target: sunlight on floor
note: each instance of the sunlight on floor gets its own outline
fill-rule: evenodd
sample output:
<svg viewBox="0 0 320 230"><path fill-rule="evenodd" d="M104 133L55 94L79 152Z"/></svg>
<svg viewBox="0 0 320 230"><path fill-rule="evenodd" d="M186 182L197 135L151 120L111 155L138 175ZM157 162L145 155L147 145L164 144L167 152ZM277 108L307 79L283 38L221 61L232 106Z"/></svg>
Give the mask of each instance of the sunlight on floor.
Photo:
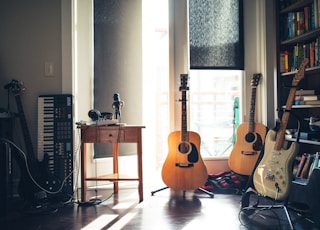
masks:
<svg viewBox="0 0 320 230"><path fill-rule="evenodd" d="M83 230L88 230L97 229L101 229L116 218L119 216L117 215L111 215L113 214L109 215L102 215L83 228L80 229Z"/></svg>
<svg viewBox="0 0 320 230"><path fill-rule="evenodd" d="M113 225L109 228L108 229L112 230L116 230L121 229L126 226L127 222L128 223L137 215L138 211L139 210L135 210L131 211L131 212L127 214L118 221Z"/></svg>

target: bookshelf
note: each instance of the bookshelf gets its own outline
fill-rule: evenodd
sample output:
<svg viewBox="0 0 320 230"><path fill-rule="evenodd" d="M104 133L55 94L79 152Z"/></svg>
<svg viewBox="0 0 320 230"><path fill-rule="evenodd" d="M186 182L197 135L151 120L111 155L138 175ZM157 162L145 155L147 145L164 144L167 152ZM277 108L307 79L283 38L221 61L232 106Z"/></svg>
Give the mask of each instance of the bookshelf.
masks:
<svg viewBox="0 0 320 230"><path fill-rule="evenodd" d="M315 90L314 95L320 95L320 0L279 0L277 7L277 47L278 51L277 66L277 95L278 115L281 119L283 111L281 108L284 108L289 94L290 88L293 78L297 72L303 58L309 58L309 63L305 71L304 77L299 83L297 90L301 89L308 90ZM319 198L314 198L310 195L320 190L320 168L315 168L307 179L298 178L293 182L292 191L290 192L289 201L293 202L298 201L306 203L309 207L314 218L319 226L320 224L320 202ZM293 105L287 128L293 130L297 130L298 126L298 122L300 122L300 131L309 134L311 132L307 118L314 117L320 117L320 105L307 105L297 103L297 105ZM316 152L320 152L320 138L306 139L299 139L300 147L298 157L305 153L315 154ZM287 137L286 141L295 141L296 138ZM296 166L300 163L297 159Z"/></svg>
<svg viewBox="0 0 320 230"><path fill-rule="evenodd" d="M304 57L309 58L309 63L305 71L304 78L299 82L298 89L311 90L315 90L316 94L320 94L320 0L279 0L277 8L278 14L278 23L277 27L278 35L278 58L277 97L277 102L279 110L278 115L281 118L285 106L288 96L293 77L294 77ZM292 106L292 115L289 120L287 128L296 130L300 121L300 132L310 132L309 122L305 119L312 117L320 117L320 104L311 105L302 103ZM308 140L300 139L301 148L306 151L320 151L320 137L319 140ZM288 141L294 141L295 139L287 138ZM303 18L301 23L298 22L301 17ZM290 30L296 31L290 35ZM299 51L298 46L304 48ZM300 28L300 33L297 32L297 28ZM314 44L313 48L309 44ZM289 56L284 57L284 53ZM302 23L302 26L297 25Z"/></svg>

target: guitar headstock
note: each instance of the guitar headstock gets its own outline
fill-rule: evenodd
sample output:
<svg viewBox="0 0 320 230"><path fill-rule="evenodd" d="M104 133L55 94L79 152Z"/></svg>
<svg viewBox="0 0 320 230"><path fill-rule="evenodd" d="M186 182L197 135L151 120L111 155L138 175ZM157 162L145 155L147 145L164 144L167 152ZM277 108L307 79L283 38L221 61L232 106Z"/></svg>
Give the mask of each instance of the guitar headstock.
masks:
<svg viewBox="0 0 320 230"><path fill-rule="evenodd" d="M13 79L10 83L6 84L4 88L6 89L10 89L12 93L13 92L16 95L20 94L20 92L25 90L25 86L24 88L23 83L22 81L15 80Z"/></svg>
<svg viewBox="0 0 320 230"><path fill-rule="evenodd" d="M294 77L292 82L292 86L297 86L300 81L300 80L304 78L304 73L306 66L309 62L310 61L306 58L304 58L304 59L300 66L298 71L295 75L295 77Z"/></svg>
<svg viewBox="0 0 320 230"><path fill-rule="evenodd" d="M179 91L185 91L189 90L188 81L188 74L180 74L180 84Z"/></svg>
<svg viewBox="0 0 320 230"><path fill-rule="evenodd" d="M257 73L253 74L251 81L251 86L256 87L258 85L262 75L261 73Z"/></svg>

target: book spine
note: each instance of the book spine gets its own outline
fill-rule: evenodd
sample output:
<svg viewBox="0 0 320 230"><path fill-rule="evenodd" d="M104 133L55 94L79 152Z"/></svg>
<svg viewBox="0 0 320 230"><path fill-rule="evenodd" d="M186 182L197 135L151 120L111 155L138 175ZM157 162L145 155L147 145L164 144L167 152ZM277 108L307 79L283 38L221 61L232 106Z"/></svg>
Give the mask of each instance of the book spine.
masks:
<svg viewBox="0 0 320 230"><path fill-rule="evenodd" d="M303 167L307 158L307 154L305 152L303 155L302 153L301 159L299 163L298 168L296 173L296 177L299 178L301 174Z"/></svg>
<svg viewBox="0 0 320 230"><path fill-rule="evenodd" d="M309 65L310 67L314 67L315 66L314 63L314 49L315 45L313 41L310 45L310 52L309 57L310 55L309 61Z"/></svg>
<svg viewBox="0 0 320 230"><path fill-rule="evenodd" d="M305 171L303 175L304 180L305 179L308 179L309 175L309 172L314 160L314 156L310 154L309 156L309 160Z"/></svg>
<svg viewBox="0 0 320 230"><path fill-rule="evenodd" d="M309 153L306 157L306 160L303 166L300 176L300 178L305 178L305 175L307 171L309 165L310 159L310 155Z"/></svg>
<svg viewBox="0 0 320 230"><path fill-rule="evenodd" d="M304 8L304 18L305 26L305 30L307 33L310 29L309 26L309 21L310 19L309 14L310 8L311 7L307 6L305 7Z"/></svg>
<svg viewBox="0 0 320 230"><path fill-rule="evenodd" d="M311 30L312 30L316 29L318 25L317 26L318 22L318 18L317 14L318 15L315 5L317 4L317 0L315 0L314 3L311 4Z"/></svg>
<svg viewBox="0 0 320 230"><path fill-rule="evenodd" d="M314 169L314 167L315 169L317 164L318 166L318 159L319 155L318 157L318 152L316 152L313 157L313 160L310 166L309 172L308 175L308 179L309 179Z"/></svg>

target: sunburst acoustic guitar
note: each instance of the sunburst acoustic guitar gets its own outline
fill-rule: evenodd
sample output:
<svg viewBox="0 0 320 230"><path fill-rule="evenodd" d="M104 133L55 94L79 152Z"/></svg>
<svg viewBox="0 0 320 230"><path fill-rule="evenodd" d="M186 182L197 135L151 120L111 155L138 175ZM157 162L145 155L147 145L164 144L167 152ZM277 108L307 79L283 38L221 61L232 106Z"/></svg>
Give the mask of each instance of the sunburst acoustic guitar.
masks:
<svg viewBox="0 0 320 230"><path fill-rule="evenodd" d="M201 139L199 134L195 132L187 130L187 110L186 101L187 103L186 91L189 90L188 83L188 74L181 74L180 78L181 84L179 89L182 93L181 105L182 108L181 131L175 131L169 134L168 141L169 152L162 168L162 178L164 183L170 188L178 190L185 190L196 189L204 185L207 179L208 175L206 167L200 155L200 143Z"/></svg>
<svg viewBox="0 0 320 230"><path fill-rule="evenodd" d="M263 147L264 142L267 131L267 127L260 123L255 122L255 115L256 93L257 87L261 78L261 74L257 73L252 76L251 83L252 90L251 97L251 101L249 122L242 123L238 126L236 136L236 141L230 154L228 161L230 169L235 172L242 175L252 175L253 170L258 159L261 151Z"/></svg>
<svg viewBox="0 0 320 230"><path fill-rule="evenodd" d="M285 108L278 131L273 130L269 130L266 137L265 144L264 153L262 158L254 172L253 177L253 183L256 190L260 195L266 196L275 200L282 200L286 199L289 193L292 179L292 165L299 148L298 142L291 142L289 147L286 145L289 144L285 140L285 133L295 95L297 85L304 76L305 67L308 63L308 59L304 59L298 71L295 75L292 82Z"/></svg>

